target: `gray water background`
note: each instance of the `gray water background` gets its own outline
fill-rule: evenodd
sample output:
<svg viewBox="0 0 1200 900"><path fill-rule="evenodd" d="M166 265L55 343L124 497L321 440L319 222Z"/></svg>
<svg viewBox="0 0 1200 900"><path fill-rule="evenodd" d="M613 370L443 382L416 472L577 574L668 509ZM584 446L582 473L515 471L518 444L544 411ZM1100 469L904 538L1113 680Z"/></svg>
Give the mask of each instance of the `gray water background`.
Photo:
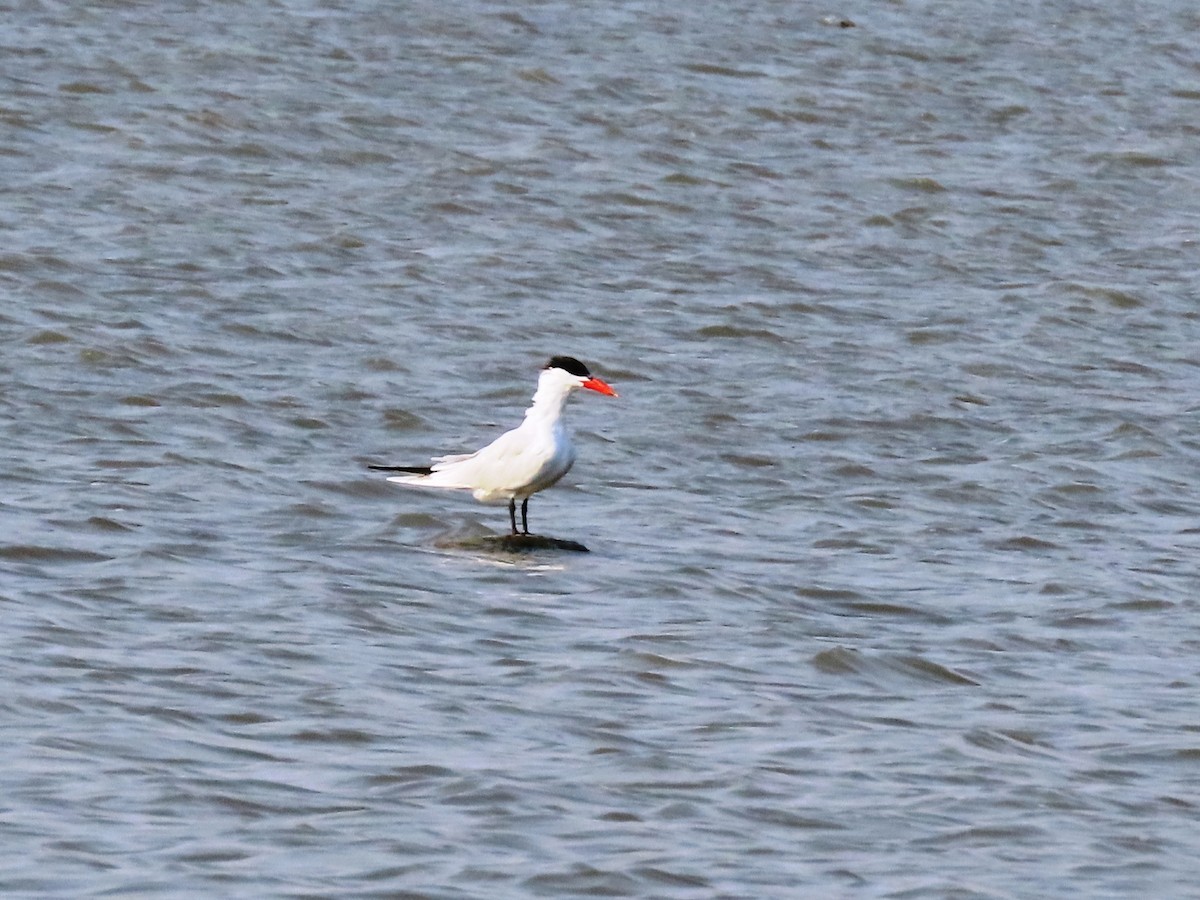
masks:
<svg viewBox="0 0 1200 900"><path fill-rule="evenodd" d="M729 3L41 3L3 4L0 116L0 891L7 897L1200 897L1200 515L1200 291L1200 14L1192 3ZM593 553L509 557L462 550L460 540L506 529L506 513L457 495L404 492L364 468L475 448L519 420L540 365L555 352L580 356L622 393L572 401L580 460L563 484L531 502L534 530L587 543Z"/></svg>

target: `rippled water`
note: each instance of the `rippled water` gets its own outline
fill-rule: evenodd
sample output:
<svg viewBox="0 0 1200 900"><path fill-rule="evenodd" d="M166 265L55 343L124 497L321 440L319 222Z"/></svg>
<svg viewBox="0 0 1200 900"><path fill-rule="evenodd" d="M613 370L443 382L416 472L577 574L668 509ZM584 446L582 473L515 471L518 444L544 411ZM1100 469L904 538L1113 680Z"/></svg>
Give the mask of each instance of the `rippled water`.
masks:
<svg viewBox="0 0 1200 900"><path fill-rule="evenodd" d="M1200 346L1196 232L1200 222L1200 18L1190 4L1043 3L1015 13L988 4L576 3L10 4L0 41L0 253L2 384L0 888L6 896L229 896L1060 897L1195 896L1200 750L1198 587ZM592 554L485 555L461 540L506 529L506 513L459 496L402 491L364 467L475 447L517 421L550 354L579 355L622 394L573 400L580 459L565 483L530 503L534 530L588 543Z"/></svg>

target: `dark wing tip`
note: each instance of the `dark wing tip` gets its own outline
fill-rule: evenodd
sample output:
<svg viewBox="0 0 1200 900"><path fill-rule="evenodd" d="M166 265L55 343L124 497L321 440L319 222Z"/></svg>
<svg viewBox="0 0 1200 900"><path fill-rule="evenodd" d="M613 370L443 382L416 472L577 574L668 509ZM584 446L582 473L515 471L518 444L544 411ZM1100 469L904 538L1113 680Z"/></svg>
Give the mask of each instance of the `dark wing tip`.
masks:
<svg viewBox="0 0 1200 900"><path fill-rule="evenodd" d="M590 377L591 374L586 365L574 357L564 356L555 356L550 359L545 368L558 368L563 370L572 375L579 377Z"/></svg>
<svg viewBox="0 0 1200 900"><path fill-rule="evenodd" d="M409 466L377 465L370 464L366 467L372 470L410 473L414 474L427 475L432 473L433 469L428 466Z"/></svg>

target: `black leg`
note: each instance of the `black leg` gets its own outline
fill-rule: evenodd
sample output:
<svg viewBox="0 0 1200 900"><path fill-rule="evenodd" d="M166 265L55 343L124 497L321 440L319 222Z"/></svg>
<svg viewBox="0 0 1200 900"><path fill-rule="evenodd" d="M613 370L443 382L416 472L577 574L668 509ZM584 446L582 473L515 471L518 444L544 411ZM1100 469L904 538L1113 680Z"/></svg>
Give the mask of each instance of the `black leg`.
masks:
<svg viewBox="0 0 1200 900"><path fill-rule="evenodd" d="M523 530L525 534L529 534L527 518L527 512L529 499L528 497L523 500L521 508Z"/></svg>
<svg viewBox="0 0 1200 900"><path fill-rule="evenodd" d="M509 508L512 533L514 535L518 534L516 523L516 505L515 498L510 498Z"/></svg>

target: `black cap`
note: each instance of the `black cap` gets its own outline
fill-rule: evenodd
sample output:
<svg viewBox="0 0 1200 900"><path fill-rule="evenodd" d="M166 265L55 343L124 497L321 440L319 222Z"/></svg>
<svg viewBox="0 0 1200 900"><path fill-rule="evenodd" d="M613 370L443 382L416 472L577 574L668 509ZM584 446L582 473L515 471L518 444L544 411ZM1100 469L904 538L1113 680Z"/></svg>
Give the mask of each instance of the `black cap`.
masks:
<svg viewBox="0 0 1200 900"><path fill-rule="evenodd" d="M583 363L573 357L565 356L553 356L544 368L558 368L578 377L591 377L591 373Z"/></svg>

